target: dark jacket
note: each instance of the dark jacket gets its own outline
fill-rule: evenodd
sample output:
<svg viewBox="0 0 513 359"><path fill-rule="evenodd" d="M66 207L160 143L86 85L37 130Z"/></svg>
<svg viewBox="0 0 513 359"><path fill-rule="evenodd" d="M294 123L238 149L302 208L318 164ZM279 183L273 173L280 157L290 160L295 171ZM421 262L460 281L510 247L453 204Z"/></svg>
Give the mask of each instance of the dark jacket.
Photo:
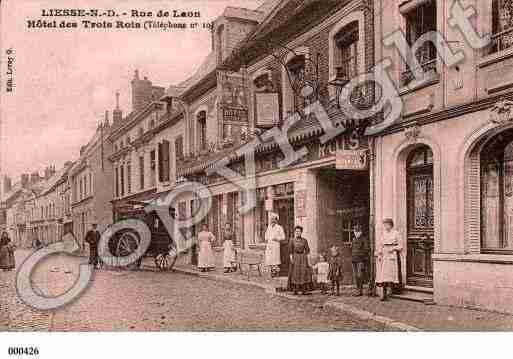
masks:
<svg viewBox="0 0 513 359"><path fill-rule="evenodd" d="M89 244L90 248L97 248L101 237L99 231L95 230L89 230L86 235L85 240L88 244Z"/></svg>
<svg viewBox="0 0 513 359"><path fill-rule="evenodd" d="M359 262L368 261L369 251L369 244L368 237L362 234L358 240L354 236L351 247L352 261L353 262Z"/></svg>

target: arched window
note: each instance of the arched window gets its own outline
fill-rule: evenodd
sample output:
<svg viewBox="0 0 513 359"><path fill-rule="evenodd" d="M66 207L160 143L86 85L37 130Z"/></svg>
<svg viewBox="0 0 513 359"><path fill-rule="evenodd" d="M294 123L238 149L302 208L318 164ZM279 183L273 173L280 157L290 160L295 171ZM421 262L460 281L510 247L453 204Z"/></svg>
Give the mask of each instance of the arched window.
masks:
<svg viewBox="0 0 513 359"><path fill-rule="evenodd" d="M482 251L496 252L513 251L513 130L508 130L492 138L481 150L480 162L481 174L481 247Z"/></svg>
<svg viewBox="0 0 513 359"><path fill-rule="evenodd" d="M200 111L197 115L198 140L199 148L200 150L204 150L207 148L206 129L206 111Z"/></svg>

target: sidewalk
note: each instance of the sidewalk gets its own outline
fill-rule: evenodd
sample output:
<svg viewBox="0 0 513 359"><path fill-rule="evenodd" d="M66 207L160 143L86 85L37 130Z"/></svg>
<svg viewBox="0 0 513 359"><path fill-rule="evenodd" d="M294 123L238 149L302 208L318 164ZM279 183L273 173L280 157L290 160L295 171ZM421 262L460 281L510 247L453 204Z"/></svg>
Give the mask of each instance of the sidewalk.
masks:
<svg viewBox="0 0 513 359"><path fill-rule="evenodd" d="M283 291L287 282L286 278L276 278L270 279L266 273L261 277L255 272L248 278L247 274L242 275L238 272L225 274L221 268L212 272L202 273L190 265L178 265L174 267L175 271L211 279L258 287L272 294L296 300L307 300L317 305L328 307L351 314L361 319L372 320L383 324L389 329L402 331L513 331L513 315L445 306L435 305L427 305L422 303L397 299L390 299L385 302L381 302L378 297L353 297L354 290L350 287L344 287L340 297L326 296L316 292L309 296L295 296L290 293Z"/></svg>

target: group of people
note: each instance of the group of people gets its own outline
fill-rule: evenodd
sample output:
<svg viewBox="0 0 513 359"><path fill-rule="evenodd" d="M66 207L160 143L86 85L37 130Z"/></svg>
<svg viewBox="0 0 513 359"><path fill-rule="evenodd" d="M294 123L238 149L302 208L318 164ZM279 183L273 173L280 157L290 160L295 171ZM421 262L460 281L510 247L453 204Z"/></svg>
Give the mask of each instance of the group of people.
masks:
<svg viewBox="0 0 513 359"><path fill-rule="evenodd" d="M295 226L294 237L288 241L288 251L290 258L288 288L296 294L307 294L316 286L320 288L322 294L326 294L330 291L334 295L340 295L340 287L343 279L344 267L343 257L339 248L334 245L329 248L328 252L320 255L315 265L310 265L310 250L307 239L303 238L303 230L302 226ZM399 254L402 250L399 233L394 229L394 224L392 218L383 220L384 230L383 236L376 251L377 266L376 277L376 285L382 287L382 300L386 300L389 290L400 282ZM362 225L356 224L353 230L350 247L351 255L351 263L347 265L352 268L356 290L355 296L362 296L365 282L369 279L369 272L370 250L368 237L363 233ZM264 258L264 265L268 267L272 277L279 275L281 263L280 245L286 238L284 229L279 223L279 215L273 212L270 216L270 222L265 234L266 247ZM208 224L203 223L198 234L198 268L203 272L215 270L215 258L213 248L216 242L216 238L213 233L209 231ZM223 252L223 265L225 273L236 271L235 234L230 223L226 223L222 234ZM86 239L90 244L97 243L100 234L96 232L88 232ZM92 264L96 263L97 251L93 245L91 254Z"/></svg>
<svg viewBox="0 0 513 359"><path fill-rule="evenodd" d="M310 249L307 241L303 236L303 230L302 226L296 226L294 232L294 238L289 241L288 249L290 257L290 262L288 284L289 289L296 294L300 293L306 294L314 288L316 282L322 293L327 294L330 287L332 295L340 295L340 285L343 279L343 259L338 246L330 246L328 253L319 255L318 262L311 267L309 260ZM376 278L376 285L382 288L381 294L381 300L387 300L388 292L395 286L401 283L400 262L400 255L402 248L398 231L394 229L394 221L388 218L383 221L384 233L376 252L377 265ZM370 270L369 266L370 256L369 238L364 235L361 224L356 224L353 229L352 240L350 245L352 270L357 291L355 296L362 296L365 282L369 279ZM283 228L278 224L279 216L271 213L271 222L265 234L266 243L265 264L269 267L272 276L276 276L279 272L280 262L280 243L286 239Z"/></svg>
<svg viewBox="0 0 513 359"><path fill-rule="evenodd" d="M0 269L4 271L12 271L15 267L15 259L14 252L15 248L11 241L11 240L7 232L3 232L0 238Z"/></svg>

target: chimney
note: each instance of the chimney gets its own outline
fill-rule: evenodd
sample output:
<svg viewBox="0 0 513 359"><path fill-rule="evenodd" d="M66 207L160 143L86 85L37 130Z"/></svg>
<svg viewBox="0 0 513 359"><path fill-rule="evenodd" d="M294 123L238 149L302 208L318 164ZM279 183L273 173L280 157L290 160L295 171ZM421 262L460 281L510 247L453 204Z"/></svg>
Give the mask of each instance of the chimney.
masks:
<svg viewBox="0 0 513 359"><path fill-rule="evenodd" d="M22 174L21 177L21 184L22 188L27 188L29 183L29 174Z"/></svg>
<svg viewBox="0 0 513 359"><path fill-rule="evenodd" d="M106 109L105 114L104 127L108 127L110 126L109 121L109 111L107 110Z"/></svg>
<svg viewBox="0 0 513 359"><path fill-rule="evenodd" d="M36 171L34 172L30 175L30 184L32 184L36 183L41 179L39 174L40 173Z"/></svg>
<svg viewBox="0 0 513 359"><path fill-rule="evenodd" d="M51 177L55 174L55 167L52 165L51 165L46 168L45 167L44 176L45 179L49 179Z"/></svg>
<svg viewBox="0 0 513 359"><path fill-rule="evenodd" d="M118 90L116 93L116 107L114 111L113 112L113 124L116 125L120 123L122 119L122 112L119 107L119 97L120 95Z"/></svg>
<svg viewBox="0 0 513 359"><path fill-rule="evenodd" d="M146 76L142 80L139 78L139 74L138 70L135 70L134 77L131 82L132 92L132 107L133 111L138 112L142 110L152 101L153 89L152 83Z"/></svg>
<svg viewBox="0 0 513 359"><path fill-rule="evenodd" d="M9 192L12 188L12 181L10 177L6 176L4 176L3 183L3 192L4 194Z"/></svg>

